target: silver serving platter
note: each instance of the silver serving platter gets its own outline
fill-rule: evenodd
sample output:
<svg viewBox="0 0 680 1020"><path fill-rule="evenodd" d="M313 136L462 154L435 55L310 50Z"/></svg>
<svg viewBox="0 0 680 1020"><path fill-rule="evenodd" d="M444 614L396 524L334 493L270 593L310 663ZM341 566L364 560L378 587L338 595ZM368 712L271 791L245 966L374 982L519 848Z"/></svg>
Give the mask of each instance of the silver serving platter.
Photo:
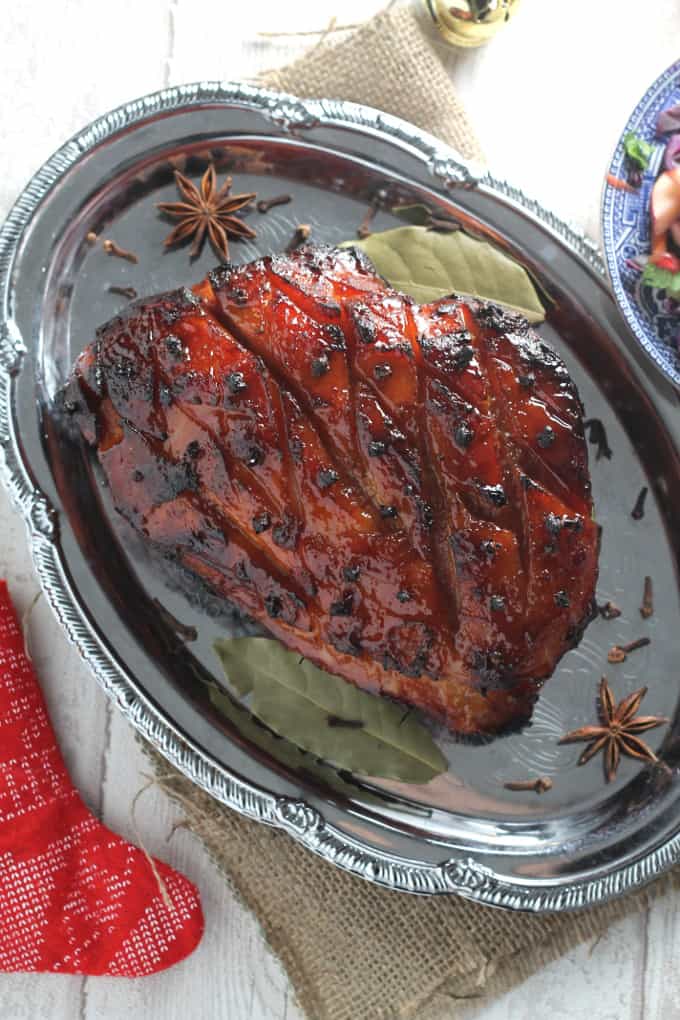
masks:
<svg viewBox="0 0 680 1020"><path fill-rule="evenodd" d="M243 814L280 828L328 861L383 886L418 893L457 893L488 904L532 911L564 910L601 902L647 882L673 864L680 854L680 722L678 718L679 546L674 520L680 501L680 419L677 394L636 347L607 289L600 253L584 237L503 181L466 163L453 151L408 123L364 107L336 101L304 101L239 84L204 83L158 92L104 115L64 145L29 182L0 232L0 440L4 453L3 478L26 521L36 570L53 610L105 689L140 733L199 786ZM292 204L255 217L257 240L232 246L235 262L285 246L298 222L311 223L313 239L334 242L352 238L370 200L381 191L386 203L425 201L496 241L532 270L551 299L548 321L540 330L564 355L590 415L604 421L614 457L591 461L597 516L604 529L598 598L615 600L624 612L617 621L594 620L579 647L565 656L538 703L531 727L483 746L459 743L436 727L434 733L450 762L449 772L424 787L339 775L323 764L300 768L285 741L263 745L249 728L216 714L204 684L218 675L211 642L225 633L243 633L244 624L216 600L198 599L158 571L122 527L89 460L58 435L51 404L76 355L126 300L107 291L110 283L152 293L197 280L216 261L208 250L191 266L186 249L162 255L162 242L169 229L153 204L173 196L172 167L181 167L195 179L210 160L236 176L238 190L294 194ZM671 724L647 734L661 761L656 767L624 758L615 782L607 786L598 760L577 768L580 746L557 746L559 735L595 719L595 695L600 674L607 670L617 698L648 682L644 713L670 716ZM608 648L646 632L654 640L620 666L605 666ZM92 230L138 253L138 266L108 256L85 239ZM547 775L555 783L549 793L509 792L505 781ZM656 613L644 622L638 612L645 574L654 579ZM644 520L632 521L629 511L642 484L650 488ZM392 213L382 211L374 228L397 225ZM173 618L198 632L194 641L173 625Z"/></svg>

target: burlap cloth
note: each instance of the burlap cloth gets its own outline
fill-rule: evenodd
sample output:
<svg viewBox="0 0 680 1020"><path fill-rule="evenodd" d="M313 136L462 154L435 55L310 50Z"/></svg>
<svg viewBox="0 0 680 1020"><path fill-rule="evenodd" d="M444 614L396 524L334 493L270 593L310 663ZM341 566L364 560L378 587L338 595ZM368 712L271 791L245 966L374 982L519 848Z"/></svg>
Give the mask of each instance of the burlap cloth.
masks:
<svg viewBox="0 0 680 1020"><path fill-rule="evenodd" d="M301 1005L312 1020L383 1020L416 1017L420 1020L441 1020L456 1016L463 1002L480 1006L581 941L599 935L615 919L645 906L650 897L678 884L674 873L643 892L600 908L576 914L540 916L512 914L473 904L455 896L423 898L387 891L337 869L296 844L288 835L248 820L212 800L149 748L160 786L181 803L189 828L202 840L210 856L237 893L259 919L266 940L285 966ZM292 65L263 75L266 85L302 96L323 96L364 102L406 118L456 147L464 156L479 157L479 148L465 114L416 14L400 7L383 14L340 43L320 45Z"/></svg>

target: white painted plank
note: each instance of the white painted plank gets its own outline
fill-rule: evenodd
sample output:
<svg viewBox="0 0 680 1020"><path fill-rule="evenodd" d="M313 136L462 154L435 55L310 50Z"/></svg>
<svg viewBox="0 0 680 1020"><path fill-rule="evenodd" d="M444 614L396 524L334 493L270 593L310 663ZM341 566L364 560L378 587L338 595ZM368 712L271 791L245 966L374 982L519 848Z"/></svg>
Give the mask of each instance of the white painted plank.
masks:
<svg viewBox="0 0 680 1020"><path fill-rule="evenodd" d="M85 1020L81 1011L82 997L81 992L83 979L75 976L33 975L0 975L0 1020Z"/></svg>
<svg viewBox="0 0 680 1020"><path fill-rule="evenodd" d="M292 32L326 28L334 15L339 26L361 22L384 7L386 0L317 0L313 3L284 4L277 0L261 0L227 7L211 15L211 30L206 33L203 19L197 18L194 0L177 0L172 6L175 27L173 52L169 65L171 83L176 83L208 79L237 80L253 77L260 71L287 63L301 55L316 41L316 37L295 36L275 38L261 38L260 32Z"/></svg>
<svg viewBox="0 0 680 1020"><path fill-rule="evenodd" d="M680 982L678 978L678 961L680 957L680 893L676 892L660 900L650 912L644 949L644 958L646 962L646 971L639 991L640 1007L639 1018L669 1018L680 1016Z"/></svg>
<svg viewBox="0 0 680 1020"><path fill-rule="evenodd" d="M40 0L25 0L4 6L0 37L0 76L3 100L0 122L0 151L3 156L3 170L0 180L0 210L4 211L33 171L73 133L110 108L164 85L170 28L167 0L117 0L112 6L80 0L62 0L58 3L45 3Z"/></svg>
<svg viewBox="0 0 680 1020"><path fill-rule="evenodd" d="M456 1014L456 1020L534 1020L538 1017L548 1017L552 1020L647 1020L669 1014L642 1011L644 985L643 976L645 957L641 949L644 944L645 918L643 914L626 918L612 926L602 938L582 945L539 971L523 983L481 1010L473 1004Z"/></svg>

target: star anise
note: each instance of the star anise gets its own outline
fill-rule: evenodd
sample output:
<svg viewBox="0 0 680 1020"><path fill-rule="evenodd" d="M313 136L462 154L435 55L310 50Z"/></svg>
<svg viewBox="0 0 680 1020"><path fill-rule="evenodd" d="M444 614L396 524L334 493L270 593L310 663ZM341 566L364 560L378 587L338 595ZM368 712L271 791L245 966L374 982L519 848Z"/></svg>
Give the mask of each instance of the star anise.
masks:
<svg viewBox="0 0 680 1020"><path fill-rule="evenodd" d="M559 744L583 741L588 741L589 745L580 756L577 765L583 765L600 751L604 750L604 765L607 782L611 782L615 777L622 753L628 756L650 762L658 761L656 754L636 735L670 721L666 717L640 716L636 714L647 691L647 687L643 687L627 696L616 705L606 677L602 677L599 690L599 712L601 725L586 726L568 733L560 739Z"/></svg>
<svg viewBox="0 0 680 1020"><path fill-rule="evenodd" d="M214 166L210 163L201 180L200 189L182 173L175 169L174 175L177 187L184 201L157 203L157 209L180 222L165 240L165 246L170 247L193 238L190 255L195 258L200 252L206 233L217 254L226 262L229 256L228 236L253 238L257 233L241 219L233 214L253 200L257 193L230 194L233 178L227 177L221 188L217 190L217 181Z"/></svg>

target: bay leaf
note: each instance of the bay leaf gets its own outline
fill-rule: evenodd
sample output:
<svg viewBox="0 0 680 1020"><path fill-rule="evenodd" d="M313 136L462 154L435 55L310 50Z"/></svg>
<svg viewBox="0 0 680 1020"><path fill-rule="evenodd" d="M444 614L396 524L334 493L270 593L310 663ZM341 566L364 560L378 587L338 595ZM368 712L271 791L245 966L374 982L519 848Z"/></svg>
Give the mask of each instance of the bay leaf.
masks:
<svg viewBox="0 0 680 1020"><path fill-rule="evenodd" d="M241 695L251 694L249 706L254 716L275 732L300 748L341 768L365 775L415 783L425 783L447 769L446 760L425 727L403 707L358 689L341 678L325 672L274 640L257 636L217 640L214 646L228 680Z"/></svg>
<svg viewBox="0 0 680 1020"><path fill-rule="evenodd" d="M545 310L530 276L522 266L490 243L470 236L462 230L451 232L435 232L420 226L404 226L372 234L360 241L347 242L346 246L356 246L366 253L378 271L392 286L423 304L453 293L492 301L523 315L533 324L545 320Z"/></svg>
<svg viewBox="0 0 680 1020"><path fill-rule="evenodd" d="M221 715L232 722L243 737L295 773L319 782L345 797L354 800L360 799L362 803L384 803L384 797L380 800L358 782L353 782L350 776L343 777L332 767L312 755L308 754L287 740L276 735L258 722L249 710L234 702L228 693L210 684L208 690L210 701Z"/></svg>

